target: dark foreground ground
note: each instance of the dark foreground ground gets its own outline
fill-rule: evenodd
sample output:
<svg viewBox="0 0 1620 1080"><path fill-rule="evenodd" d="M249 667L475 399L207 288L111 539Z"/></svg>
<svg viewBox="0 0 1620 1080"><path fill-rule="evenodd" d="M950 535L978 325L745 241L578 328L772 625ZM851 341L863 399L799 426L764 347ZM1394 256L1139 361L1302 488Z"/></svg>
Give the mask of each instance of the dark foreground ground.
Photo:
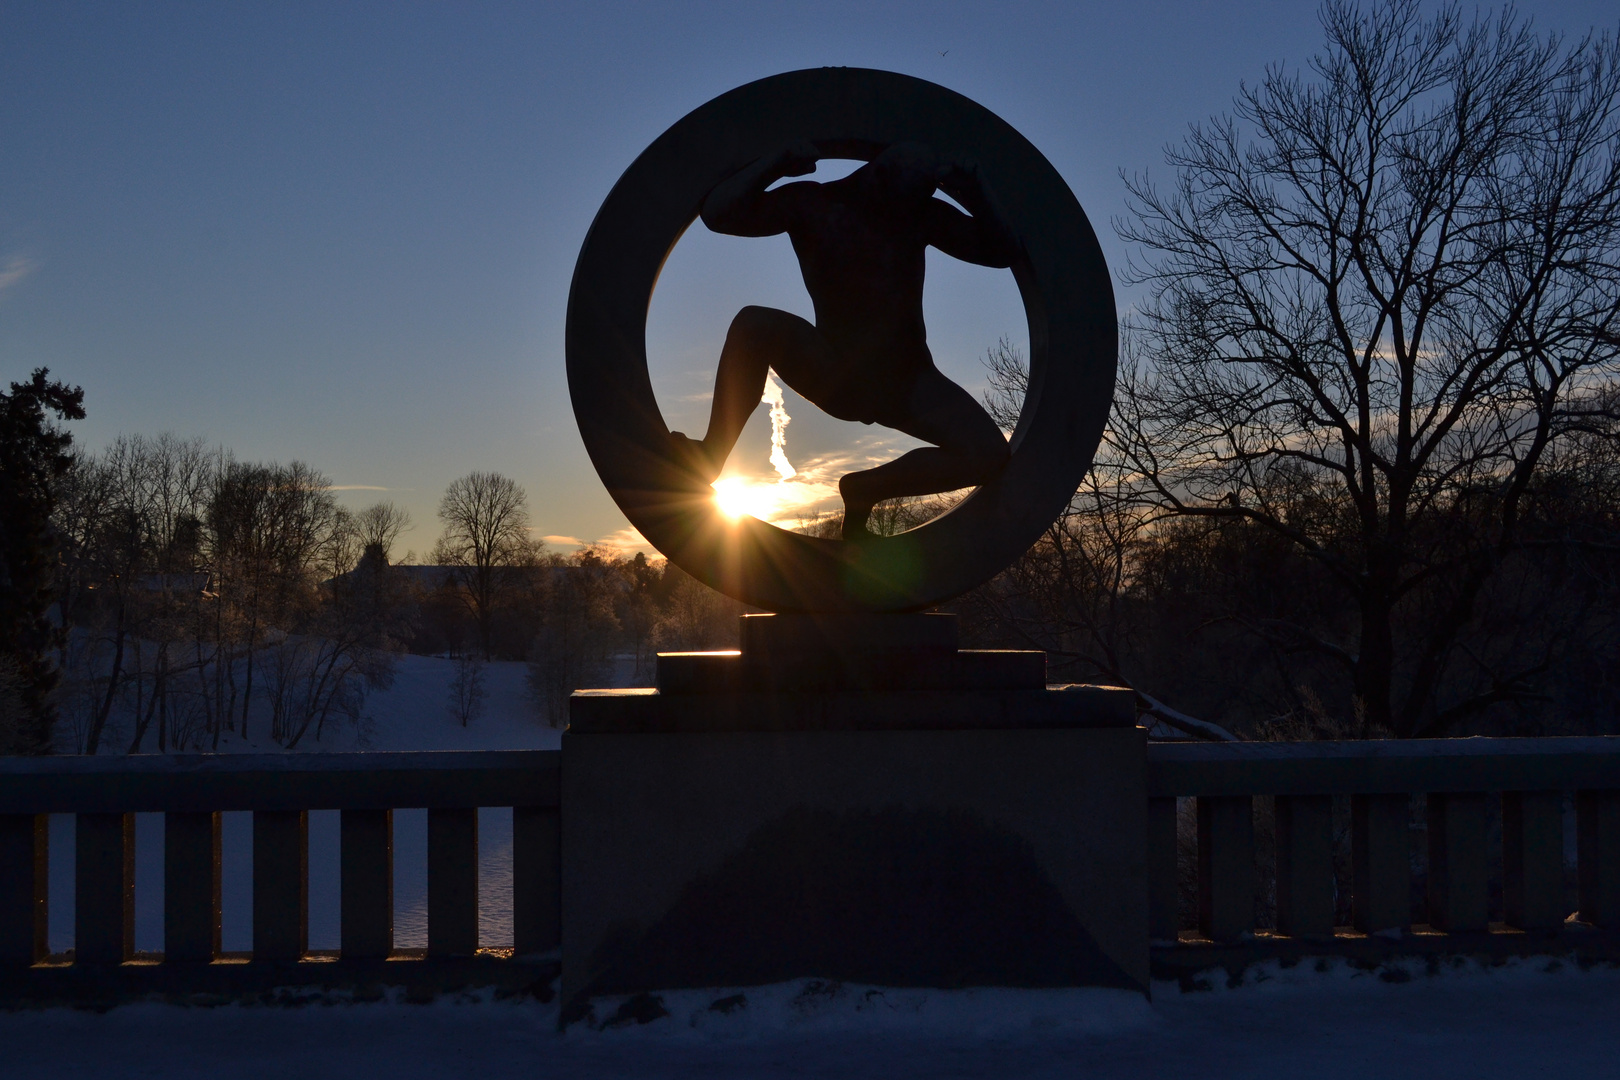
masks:
<svg viewBox="0 0 1620 1080"><path fill-rule="evenodd" d="M1207 980L1212 989L1185 992L1175 983L1156 984L1152 1003L1114 992L902 991L801 982L762 989L666 995L663 1018L595 1030L580 1024L559 1037L551 1006L470 999L419 1005L401 1003L197 1008L138 1003L101 1014L60 1010L0 1013L0 1076L13 1080L127 1077L400 1080L418 1077L774 1078L779 1077L1253 1077L1278 1078L1620 1076L1620 970L1587 970L1545 959L1487 969L1468 962L1433 975L1420 967L1364 973L1339 965L1252 969L1239 987L1228 987L1224 976ZM596 1015L612 1016L616 1002L605 1002Z"/></svg>

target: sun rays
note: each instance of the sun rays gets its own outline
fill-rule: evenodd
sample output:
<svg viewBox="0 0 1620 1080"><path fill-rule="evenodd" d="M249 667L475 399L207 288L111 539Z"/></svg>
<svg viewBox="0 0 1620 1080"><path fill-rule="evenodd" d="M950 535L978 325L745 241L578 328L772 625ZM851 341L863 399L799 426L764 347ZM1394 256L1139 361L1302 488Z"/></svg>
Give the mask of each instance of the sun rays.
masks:
<svg viewBox="0 0 1620 1080"><path fill-rule="evenodd" d="M792 481L775 478L735 475L723 477L713 484L717 506L726 517L734 521L748 515L773 524L800 520L819 511L821 505L837 497L836 480L817 481L801 479L802 473Z"/></svg>

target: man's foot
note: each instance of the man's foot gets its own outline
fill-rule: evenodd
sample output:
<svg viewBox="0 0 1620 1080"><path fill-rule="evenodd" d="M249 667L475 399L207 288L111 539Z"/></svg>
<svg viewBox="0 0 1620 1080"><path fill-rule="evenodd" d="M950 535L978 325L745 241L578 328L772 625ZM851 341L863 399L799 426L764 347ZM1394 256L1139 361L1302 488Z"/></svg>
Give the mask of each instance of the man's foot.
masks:
<svg viewBox="0 0 1620 1080"><path fill-rule="evenodd" d="M846 541L855 542L862 542L875 539L876 535L869 530L867 522L870 514L869 510L857 515L846 510L841 532L841 538Z"/></svg>
<svg viewBox="0 0 1620 1080"><path fill-rule="evenodd" d="M840 492L845 504L845 511L841 530L842 539L849 541L860 541L873 539L875 535L869 530L869 519L876 502L863 496L854 490L860 486L859 481L853 479L859 474L848 474L839 481Z"/></svg>
<svg viewBox="0 0 1620 1080"><path fill-rule="evenodd" d="M718 477L723 466L714 462L708 449L702 441L692 439L680 432L672 432L670 436L673 457L682 468L704 484L712 484Z"/></svg>

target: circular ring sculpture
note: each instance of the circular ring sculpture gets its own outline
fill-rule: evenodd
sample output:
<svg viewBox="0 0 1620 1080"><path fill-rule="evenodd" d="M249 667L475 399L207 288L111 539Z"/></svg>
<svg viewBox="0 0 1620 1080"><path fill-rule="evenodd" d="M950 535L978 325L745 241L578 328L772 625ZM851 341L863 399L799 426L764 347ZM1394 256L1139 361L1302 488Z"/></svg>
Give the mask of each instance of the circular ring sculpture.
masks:
<svg viewBox="0 0 1620 1080"><path fill-rule="evenodd" d="M1111 282L1097 238L1072 192L1051 164L1010 125L966 97L921 79L877 70L826 68L771 76L721 95L682 118L646 149L616 183L594 220L578 259L568 302L566 341L567 369L573 409L592 462L619 506L644 537L678 566L707 584L752 606L783 612L915 611L937 605L991 578L1025 552L1064 510L1092 462L1110 406L1117 358L1117 324ZM734 522L721 513L711 488L695 481L678 463L647 372L645 329L651 296L664 261L716 186L758 159L796 140L808 140L824 157L870 159L897 142L923 143L948 159L973 161L995 194L1023 252L1012 268L1025 306L1030 346L1028 387L1006 468L941 517L906 533L858 542L808 537L747 517Z"/></svg>

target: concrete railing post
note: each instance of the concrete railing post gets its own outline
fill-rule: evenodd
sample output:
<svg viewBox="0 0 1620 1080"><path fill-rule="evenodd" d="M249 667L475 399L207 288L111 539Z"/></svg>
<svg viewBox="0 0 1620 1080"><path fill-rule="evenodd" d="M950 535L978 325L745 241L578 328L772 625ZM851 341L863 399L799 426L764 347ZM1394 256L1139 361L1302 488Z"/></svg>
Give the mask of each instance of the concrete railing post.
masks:
<svg viewBox="0 0 1620 1080"><path fill-rule="evenodd" d="M1620 928L1620 790L1582 791L1577 796L1577 851L1579 882L1579 916L1582 920L1607 929Z"/></svg>
<svg viewBox="0 0 1620 1080"><path fill-rule="evenodd" d="M308 914L308 824L306 811L255 811L253 815L253 955L255 960L287 963L299 961L307 950Z"/></svg>
<svg viewBox="0 0 1620 1080"><path fill-rule="evenodd" d="M1332 796L1298 795L1280 795L1275 798L1277 930L1281 933L1295 937L1327 938L1333 936L1335 883L1332 857Z"/></svg>
<svg viewBox="0 0 1620 1080"><path fill-rule="evenodd" d="M40 814L2 814L0 818L0 966L28 966L40 960L46 954L48 859L48 816Z"/></svg>
<svg viewBox="0 0 1620 1080"><path fill-rule="evenodd" d="M1486 835L1487 801L1483 793L1435 793L1427 796L1428 852L1427 902L1429 923L1436 929L1452 932L1483 931L1487 929L1487 848Z"/></svg>
<svg viewBox="0 0 1620 1080"><path fill-rule="evenodd" d="M340 951L344 958L386 959L394 948L394 905L393 810L362 809L340 811Z"/></svg>
<svg viewBox="0 0 1620 1080"><path fill-rule="evenodd" d="M472 956L478 945L478 812L476 808L430 808L428 812L427 893L428 951L431 957Z"/></svg>
<svg viewBox="0 0 1620 1080"><path fill-rule="evenodd" d="M218 957L221 941L221 817L217 812L172 812L165 814L164 892L164 951L165 961L207 963Z"/></svg>
<svg viewBox="0 0 1620 1080"><path fill-rule="evenodd" d="M1352 850L1353 872L1352 909L1355 928L1364 933L1406 930L1411 924L1411 896L1410 843L1408 821L1410 796L1404 794L1352 795Z"/></svg>
<svg viewBox="0 0 1620 1080"><path fill-rule="evenodd" d="M556 950L560 944L561 864L560 839L560 815L557 807L513 807L513 921L514 953L521 956L546 953Z"/></svg>
<svg viewBox="0 0 1620 1080"><path fill-rule="evenodd" d="M1177 798L1150 798L1148 804L1147 863L1148 867L1149 935L1154 941L1175 942L1180 931L1179 886L1178 811Z"/></svg>
<svg viewBox="0 0 1620 1080"><path fill-rule="evenodd" d="M1254 930L1254 896L1256 879L1252 801L1250 796L1200 797L1198 801L1199 930L1203 935L1215 941L1238 941Z"/></svg>
<svg viewBox="0 0 1620 1080"><path fill-rule="evenodd" d="M76 815L75 958L78 963L119 964L133 957L134 877L134 815L130 813L90 813Z"/></svg>
<svg viewBox="0 0 1620 1080"><path fill-rule="evenodd" d="M1562 795L1558 792L1507 792L1502 796L1504 888L1504 910L1507 924L1523 930L1546 930L1558 928L1564 920Z"/></svg>

